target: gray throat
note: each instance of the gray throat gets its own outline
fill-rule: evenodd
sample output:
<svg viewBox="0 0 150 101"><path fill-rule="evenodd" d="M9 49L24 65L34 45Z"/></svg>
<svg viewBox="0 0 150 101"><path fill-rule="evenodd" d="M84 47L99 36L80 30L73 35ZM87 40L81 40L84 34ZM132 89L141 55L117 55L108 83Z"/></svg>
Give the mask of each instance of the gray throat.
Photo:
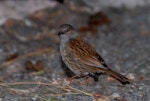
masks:
<svg viewBox="0 0 150 101"><path fill-rule="evenodd" d="M66 47L66 46L70 40L70 39L74 39L78 36L80 35L76 33L72 35L68 35L68 34L60 36L60 45L59 46L61 54L62 53Z"/></svg>

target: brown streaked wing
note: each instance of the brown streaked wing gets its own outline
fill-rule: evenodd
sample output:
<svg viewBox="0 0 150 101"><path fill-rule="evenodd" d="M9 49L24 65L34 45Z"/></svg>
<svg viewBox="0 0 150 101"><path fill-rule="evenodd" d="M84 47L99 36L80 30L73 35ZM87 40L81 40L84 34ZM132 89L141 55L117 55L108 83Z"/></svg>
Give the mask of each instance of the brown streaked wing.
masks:
<svg viewBox="0 0 150 101"><path fill-rule="evenodd" d="M95 48L90 45L82 36L79 36L75 39L70 39L70 40L69 44L72 51L72 53L75 59L79 60L85 64L91 66L103 68L108 68L108 67L105 62L100 55L96 52Z"/></svg>

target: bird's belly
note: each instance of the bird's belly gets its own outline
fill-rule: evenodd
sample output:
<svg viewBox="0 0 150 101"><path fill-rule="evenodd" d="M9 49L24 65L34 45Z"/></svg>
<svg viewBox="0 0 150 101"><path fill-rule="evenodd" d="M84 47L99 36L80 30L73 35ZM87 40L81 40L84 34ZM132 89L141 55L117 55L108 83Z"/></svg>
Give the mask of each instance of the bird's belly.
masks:
<svg viewBox="0 0 150 101"><path fill-rule="evenodd" d="M80 76L78 77L84 76L89 74L88 69L86 68L89 68L77 59L75 59L73 55L71 54L73 53L67 53L66 50L65 50L62 55L62 58L65 63L68 67L75 75Z"/></svg>

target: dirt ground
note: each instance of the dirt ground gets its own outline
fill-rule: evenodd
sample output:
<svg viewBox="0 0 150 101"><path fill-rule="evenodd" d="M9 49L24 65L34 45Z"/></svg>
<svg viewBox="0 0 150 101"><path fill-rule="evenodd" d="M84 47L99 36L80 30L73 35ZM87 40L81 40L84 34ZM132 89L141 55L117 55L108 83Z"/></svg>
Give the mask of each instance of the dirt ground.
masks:
<svg viewBox="0 0 150 101"><path fill-rule="evenodd" d="M118 9L112 8L108 8L95 14L90 13L93 11L84 7L80 9L77 7L66 5L66 6L58 4L57 6L53 7L45 8L34 12L34 13L24 16L24 20L10 18L5 21L5 23L0 26L0 95L0 101L150 101L150 54L150 7L137 7L131 10L123 8ZM71 72L63 63L61 59L58 47L59 43L59 39L56 33L57 31L57 27L64 23L69 23L73 25L80 33L85 35L91 44L96 48L98 53L100 53L107 63L112 68L117 71L131 79L132 83L127 85L122 85L118 82L110 77L106 75L101 75L98 82L96 82L91 78L84 78L74 79L70 81L68 80L71 76L75 76Z"/></svg>

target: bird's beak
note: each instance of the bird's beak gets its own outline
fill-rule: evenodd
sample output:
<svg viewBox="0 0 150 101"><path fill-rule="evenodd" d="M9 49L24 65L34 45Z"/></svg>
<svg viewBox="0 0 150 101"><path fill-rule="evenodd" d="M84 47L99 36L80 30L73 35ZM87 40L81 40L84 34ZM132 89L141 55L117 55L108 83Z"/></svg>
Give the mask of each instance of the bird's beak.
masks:
<svg viewBox="0 0 150 101"><path fill-rule="evenodd" d="M61 34L60 30L56 30L58 31L56 32L59 37L62 33Z"/></svg>
<svg viewBox="0 0 150 101"><path fill-rule="evenodd" d="M61 33L59 32L57 34L59 37Z"/></svg>

